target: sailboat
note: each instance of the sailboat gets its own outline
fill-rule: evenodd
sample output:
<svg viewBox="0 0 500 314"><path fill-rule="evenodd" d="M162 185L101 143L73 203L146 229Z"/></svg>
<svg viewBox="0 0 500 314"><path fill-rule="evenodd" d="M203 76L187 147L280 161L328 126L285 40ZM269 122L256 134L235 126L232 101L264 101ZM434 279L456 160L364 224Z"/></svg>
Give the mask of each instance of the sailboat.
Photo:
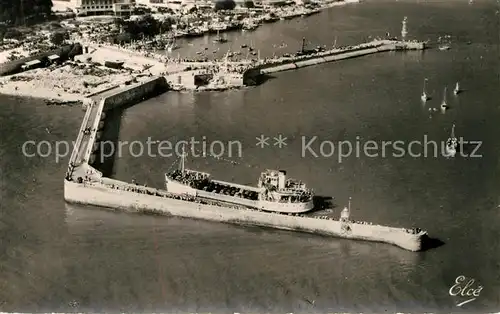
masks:
<svg viewBox="0 0 500 314"><path fill-rule="evenodd" d="M458 81L455 86L454 91L453 90L454 95L458 95L461 91L460 86Z"/></svg>
<svg viewBox="0 0 500 314"><path fill-rule="evenodd" d="M221 36L219 32L219 30L217 30L217 37L212 41L215 43L223 43L227 42L227 39Z"/></svg>
<svg viewBox="0 0 500 314"><path fill-rule="evenodd" d="M455 131L454 133L455 128L455 124L453 124L450 139L449 137L446 143L446 156L449 157L454 157L456 154L458 145L458 141L456 137L455 136Z"/></svg>
<svg viewBox="0 0 500 314"><path fill-rule="evenodd" d="M451 49L450 48L450 36L448 35L446 35L444 41L440 36L438 40L439 42L439 50L443 51Z"/></svg>
<svg viewBox="0 0 500 314"><path fill-rule="evenodd" d="M421 97L422 102L425 102L429 100L431 98L427 95L426 90L426 86L427 78L425 78L424 81L423 89Z"/></svg>
<svg viewBox="0 0 500 314"><path fill-rule="evenodd" d="M444 111L446 110L450 107L447 104L446 99L447 87L445 87L444 90L443 100L440 107L442 108L440 109Z"/></svg>

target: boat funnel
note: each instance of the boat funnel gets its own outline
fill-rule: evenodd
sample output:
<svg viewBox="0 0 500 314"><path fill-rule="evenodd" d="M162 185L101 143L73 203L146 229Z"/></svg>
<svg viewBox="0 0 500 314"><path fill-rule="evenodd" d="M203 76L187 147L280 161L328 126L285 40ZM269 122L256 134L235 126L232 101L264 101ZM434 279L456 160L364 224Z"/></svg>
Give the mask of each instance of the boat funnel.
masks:
<svg viewBox="0 0 500 314"><path fill-rule="evenodd" d="M345 206L341 213L341 219L344 220L349 220L349 215L350 213L348 208L346 207Z"/></svg>
<svg viewBox="0 0 500 314"><path fill-rule="evenodd" d="M278 174L278 189L284 189L285 187L286 175L286 171L282 170L280 170Z"/></svg>

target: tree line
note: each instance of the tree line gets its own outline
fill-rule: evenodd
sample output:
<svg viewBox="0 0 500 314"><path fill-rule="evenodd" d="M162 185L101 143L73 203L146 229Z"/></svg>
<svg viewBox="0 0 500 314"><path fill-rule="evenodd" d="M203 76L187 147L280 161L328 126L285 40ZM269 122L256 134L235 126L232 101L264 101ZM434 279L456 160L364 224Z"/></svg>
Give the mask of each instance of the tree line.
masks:
<svg viewBox="0 0 500 314"><path fill-rule="evenodd" d="M52 0L0 0L0 23L5 26L27 25L39 22L46 19L47 17L51 15L51 10L53 5Z"/></svg>
<svg viewBox="0 0 500 314"><path fill-rule="evenodd" d="M171 18L166 19L162 21L157 20L150 15L145 15L141 18L133 21L120 19L115 19L115 23L120 29L119 33L115 37L113 41L116 43L124 43L129 42L133 40L138 40L144 38L149 38L154 36L171 30L172 26L175 22L175 20Z"/></svg>

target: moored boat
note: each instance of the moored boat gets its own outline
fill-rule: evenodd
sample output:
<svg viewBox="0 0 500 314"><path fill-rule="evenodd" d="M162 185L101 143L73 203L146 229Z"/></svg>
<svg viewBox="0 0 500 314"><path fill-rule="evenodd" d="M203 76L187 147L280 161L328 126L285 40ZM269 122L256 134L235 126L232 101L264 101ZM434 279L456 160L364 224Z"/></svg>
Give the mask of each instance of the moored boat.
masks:
<svg viewBox="0 0 500 314"><path fill-rule="evenodd" d="M428 101L430 98L426 92L426 86L427 78L425 78L424 81L423 89L421 97L421 101L424 102Z"/></svg>
<svg viewBox="0 0 500 314"><path fill-rule="evenodd" d="M171 193L182 195L188 195L232 203L272 212L293 213L301 213L310 211L314 208L313 199L313 192L307 188L305 184L296 180L286 178L286 171L280 170L267 170L262 172L256 187L221 181L212 179L208 173L187 169L185 167L185 155L183 152L178 170L173 171L165 174L165 180L166 190Z"/></svg>
<svg viewBox="0 0 500 314"><path fill-rule="evenodd" d="M226 38L221 36L218 30L217 32L217 37L212 41L215 43L224 43L228 41Z"/></svg>
<svg viewBox="0 0 500 314"><path fill-rule="evenodd" d="M458 145L458 141L455 135L455 131L454 133L455 128L455 124L453 124L451 134L446 143L446 156L449 157L455 157L457 150Z"/></svg>
<svg viewBox="0 0 500 314"><path fill-rule="evenodd" d="M454 95L459 95L457 94L461 93L461 91L460 86L458 81L455 86L454 91L453 90Z"/></svg>
<svg viewBox="0 0 500 314"><path fill-rule="evenodd" d="M124 63L123 61L105 61L104 64L107 67L115 69L121 69L123 67Z"/></svg>
<svg viewBox="0 0 500 314"><path fill-rule="evenodd" d="M438 42L439 44L438 49L441 51L449 50L451 48L450 37L448 34L444 39L441 37L439 37Z"/></svg>
<svg viewBox="0 0 500 314"><path fill-rule="evenodd" d="M447 88L445 86L443 94L443 99L441 104L440 107L442 111L446 111L449 107L447 103L446 96L447 92Z"/></svg>

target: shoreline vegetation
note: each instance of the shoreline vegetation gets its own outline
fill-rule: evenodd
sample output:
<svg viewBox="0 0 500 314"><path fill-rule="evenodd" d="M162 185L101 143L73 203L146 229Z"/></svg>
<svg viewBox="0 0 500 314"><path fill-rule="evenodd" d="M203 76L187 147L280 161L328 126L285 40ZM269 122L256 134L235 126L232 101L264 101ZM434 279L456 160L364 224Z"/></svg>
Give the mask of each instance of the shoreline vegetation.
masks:
<svg viewBox="0 0 500 314"><path fill-rule="evenodd" d="M246 69L259 62L260 57L253 47L245 47L247 54L252 56L250 60L241 58L241 53L227 53L224 60L217 61L208 55L211 51L197 52L198 56L195 60L172 58L169 53L176 49L175 38L184 38L204 36L208 34L217 34L214 43L223 42L224 38L220 33L236 30L250 31L265 23L314 14L324 9L340 5L359 2L359 0L315 2L304 5L295 4L276 8L227 10L201 9L178 12L171 10L167 13L134 16L126 20L100 16L69 19L21 28L14 28L4 35L0 47L0 76L0 94L45 99L47 105L84 103L89 101L89 97L104 91L138 82L153 76L163 75L171 82L181 76L192 76L197 69L209 69L214 72L220 72L223 65L227 71L228 61L232 66L232 71L241 73ZM73 47L80 44L81 53L61 52L66 45ZM196 90L218 90L218 81L201 88L186 88ZM6 66L16 68L12 73L5 70ZM187 89L173 87L174 90ZM46 51L57 51L52 54Z"/></svg>

